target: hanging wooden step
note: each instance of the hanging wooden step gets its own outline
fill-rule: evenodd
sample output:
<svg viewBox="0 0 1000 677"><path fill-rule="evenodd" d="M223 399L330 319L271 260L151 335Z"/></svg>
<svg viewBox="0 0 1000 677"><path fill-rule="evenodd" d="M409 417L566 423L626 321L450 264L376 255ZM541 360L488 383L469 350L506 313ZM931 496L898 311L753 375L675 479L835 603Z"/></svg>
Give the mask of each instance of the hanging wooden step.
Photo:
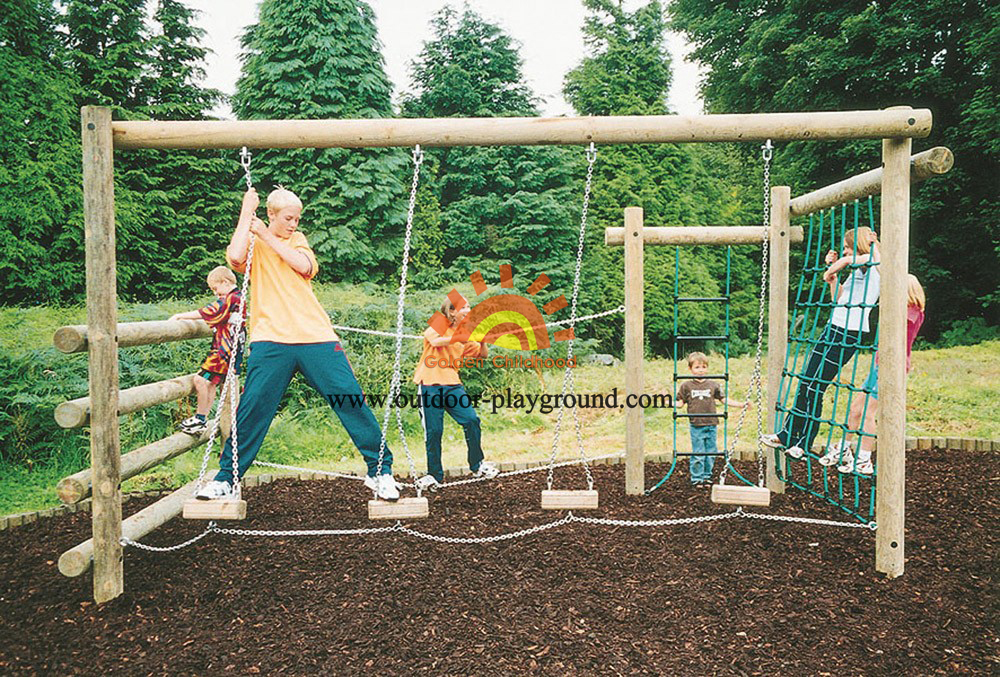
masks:
<svg viewBox="0 0 1000 677"><path fill-rule="evenodd" d="M546 510L586 510L599 509L598 490L542 490L541 495L541 509Z"/></svg>
<svg viewBox="0 0 1000 677"><path fill-rule="evenodd" d="M711 499L713 503L760 506L769 506L771 493L766 487L739 485L728 485L716 484L712 486Z"/></svg>
<svg viewBox="0 0 1000 677"><path fill-rule="evenodd" d="M205 500L193 498L184 502L182 516L186 519L213 520L242 520L246 518L247 504L245 500L239 499L227 499Z"/></svg>
<svg viewBox="0 0 1000 677"><path fill-rule="evenodd" d="M429 506L427 497L406 497L393 502L373 499L368 501L368 515L370 520L394 520L427 518L429 514Z"/></svg>

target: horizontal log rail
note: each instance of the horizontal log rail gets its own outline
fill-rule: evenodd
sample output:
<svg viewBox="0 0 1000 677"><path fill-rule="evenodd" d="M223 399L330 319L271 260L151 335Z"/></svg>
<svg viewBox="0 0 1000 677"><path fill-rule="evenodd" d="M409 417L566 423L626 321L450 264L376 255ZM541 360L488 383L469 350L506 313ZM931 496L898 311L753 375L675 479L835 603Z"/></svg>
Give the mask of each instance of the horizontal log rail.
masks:
<svg viewBox="0 0 1000 677"><path fill-rule="evenodd" d="M194 436L179 432L141 447L121 456L121 481L138 475L164 462L207 443L208 431L199 436ZM93 470L87 468L61 480L56 489L60 501L65 504L76 504L91 495Z"/></svg>
<svg viewBox="0 0 1000 677"><path fill-rule="evenodd" d="M691 226L689 227L649 227L643 229L643 243L649 245L698 245L703 244L720 245L761 244L768 230L761 226ZM621 227L610 227L605 229L605 244L611 246L624 245L625 229ZM803 242L803 228L793 226L790 230L790 241L796 243Z"/></svg>
<svg viewBox="0 0 1000 677"><path fill-rule="evenodd" d="M118 415L123 415L153 406L180 399L194 392L193 380L195 373L174 378L138 386L119 391L118 406ZM84 426L90 421L91 397L83 397L58 404L54 414L56 422L63 428L72 428Z"/></svg>
<svg viewBox="0 0 1000 677"><path fill-rule="evenodd" d="M881 193L882 185L882 168L876 168L792 199L789 206L792 217L804 216L828 208L834 207ZM932 177L942 175L950 171L954 163L953 151L945 147L936 147L912 156L910 178L912 184Z"/></svg>
<svg viewBox="0 0 1000 677"><path fill-rule="evenodd" d="M181 513L184 502L193 496L199 481L195 479L171 494L150 505L121 522L121 535L132 540L138 540ZM68 577L80 576L90 569L93 559L94 549L93 538L88 540L63 553L58 560L59 572Z"/></svg>
<svg viewBox="0 0 1000 677"><path fill-rule="evenodd" d="M427 147L512 145L617 144L642 143L727 142L901 138L927 137L932 127L932 115L929 109L894 109L890 110L802 112L746 114L523 118L490 118L303 120L174 121L116 121L111 124L115 148L176 148L195 149L252 147L257 148L318 148L411 147L418 144Z"/></svg>
<svg viewBox="0 0 1000 677"><path fill-rule="evenodd" d="M156 321L118 323L116 329L119 347L154 344L207 337L212 336L212 330L203 320L164 320ZM58 328L53 337L53 342L56 348L64 353L74 353L87 351L87 325L71 325Z"/></svg>

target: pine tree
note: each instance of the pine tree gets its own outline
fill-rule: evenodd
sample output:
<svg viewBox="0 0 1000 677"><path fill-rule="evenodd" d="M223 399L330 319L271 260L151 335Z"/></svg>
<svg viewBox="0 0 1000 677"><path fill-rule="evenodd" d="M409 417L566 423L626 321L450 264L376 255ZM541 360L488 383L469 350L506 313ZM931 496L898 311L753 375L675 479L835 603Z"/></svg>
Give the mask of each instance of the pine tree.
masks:
<svg viewBox="0 0 1000 677"><path fill-rule="evenodd" d="M233 102L234 111L240 119L307 119L388 117L392 114L390 82L386 76L371 7L357 0L263 0L258 24L251 26L242 38L244 66ZM262 194L279 184L294 190L304 201L302 229L320 260L320 280L387 280L398 274L409 174L408 152L400 149L299 149L259 152L254 166Z"/></svg>

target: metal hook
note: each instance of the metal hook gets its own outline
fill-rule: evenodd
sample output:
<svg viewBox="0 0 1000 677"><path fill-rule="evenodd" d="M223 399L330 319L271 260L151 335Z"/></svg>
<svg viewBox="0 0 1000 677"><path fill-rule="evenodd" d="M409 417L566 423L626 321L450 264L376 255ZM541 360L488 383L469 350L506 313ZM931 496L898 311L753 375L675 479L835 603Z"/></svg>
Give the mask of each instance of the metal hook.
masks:
<svg viewBox="0 0 1000 677"><path fill-rule="evenodd" d="M418 143L414 148L412 157L414 164L419 165L421 164L424 158L424 154Z"/></svg>
<svg viewBox="0 0 1000 677"><path fill-rule="evenodd" d="M594 142L591 142L586 152L586 156L588 163L592 163L596 160L597 152Z"/></svg>
<svg viewBox="0 0 1000 677"><path fill-rule="evenodd" d="M770 161L772 157L774 147L770 139L767 139L765 144L761 146L762 150L762 158L766 161Z"/></svg>

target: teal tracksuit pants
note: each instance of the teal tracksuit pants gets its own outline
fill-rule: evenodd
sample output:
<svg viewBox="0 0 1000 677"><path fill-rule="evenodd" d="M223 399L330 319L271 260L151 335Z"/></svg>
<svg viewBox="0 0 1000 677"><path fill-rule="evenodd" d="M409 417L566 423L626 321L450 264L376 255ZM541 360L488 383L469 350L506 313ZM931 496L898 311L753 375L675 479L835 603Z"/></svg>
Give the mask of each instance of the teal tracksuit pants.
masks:
<svg viewBox="0 0 1000 677"><path fill-rule="evenodd" d="M366 461L369 477L377 473L381 431L373 413L363 400L363 394L340 343L287 344L259 341L251 344L247 366L245 387L238 406L235 426L238 442L238 473L242 477L255 458L263 442L265 435L294 374L300 371L308 383L324 396ZM233 473L232 438L226 440L220 460L220 470L214 479L231 483ZM382 474L391 474L392 454L386 446L382 466Z"/></svg>

